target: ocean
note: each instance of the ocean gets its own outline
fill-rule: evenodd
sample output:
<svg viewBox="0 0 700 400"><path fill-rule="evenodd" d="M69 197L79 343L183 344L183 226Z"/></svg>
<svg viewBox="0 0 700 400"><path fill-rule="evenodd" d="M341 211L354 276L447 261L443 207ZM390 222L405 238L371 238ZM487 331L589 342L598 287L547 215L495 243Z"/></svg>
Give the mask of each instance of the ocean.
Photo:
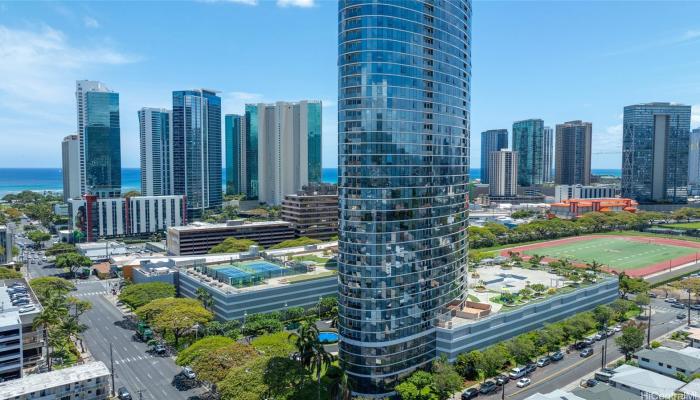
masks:
<svg viewBox="0 0 700 400"><path fill-rule="evenodd" d="M16 193L25 190L39 191L40 192L49 191L58 192L62 191L62 176L61 169L57 168L0 168L0 197L10 193ZM122 171L122 191L136 190L140 190L140 170L137 168L124 168ZM328 183L337 183L338 177L337 168L322 168L322 181ZM592 172L597 175L607 175L620 176L622 172L618 169L593 169ZM480 168L472 168L470 171L470 178L475 179L480 178ZM224 182L225 182L226 169L223 170Z"/></svg>

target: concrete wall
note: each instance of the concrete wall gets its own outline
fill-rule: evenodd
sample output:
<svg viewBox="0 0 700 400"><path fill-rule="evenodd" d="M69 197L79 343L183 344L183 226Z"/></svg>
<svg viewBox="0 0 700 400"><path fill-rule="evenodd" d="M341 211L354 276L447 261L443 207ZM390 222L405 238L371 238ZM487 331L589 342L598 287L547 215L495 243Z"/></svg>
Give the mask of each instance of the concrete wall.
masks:
<svg viewBox="0 0 700 400"><path fill-rule="evenodd" d="M520 308L514 311L498 313L475 322L451 328L437 328L437 354L444 354L453 362L458 354L476 349L481 349L516 336L542 327L546 323L550 323L562 320L581 312L593 309L597 305L612 302L618 297L618 278L611 278L595 285L579 289L573 292Z"/></svg>
<svg viewBox="0 0 700 400"><path fill-rule="evenodd" d="M337 296L338 286L337 276L333 276L314 280L272 287L262 285L258 287L247 288L243 290L231 289L231 293L226 293L205 285L194 277L180 272L179 277L179 292L180 296L196 298L196 288L203 287L211 293L214 301L213 309L216 319L223 320L243 319L245 314L267 313L275 311L283 311L286 307L295 307L300 306L308 308L317 304L320 297L326 297Z"/></svg>

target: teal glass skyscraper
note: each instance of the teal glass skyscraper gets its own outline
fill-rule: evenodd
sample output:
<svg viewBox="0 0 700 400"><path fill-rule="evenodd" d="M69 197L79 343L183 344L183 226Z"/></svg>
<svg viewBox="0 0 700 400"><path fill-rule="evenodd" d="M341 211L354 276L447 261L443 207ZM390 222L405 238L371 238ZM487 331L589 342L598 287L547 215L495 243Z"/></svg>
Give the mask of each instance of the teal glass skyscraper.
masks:
<svg viewBox="0 0 700 400"><path fill-rule="evenodd" d="M172 127L173 149L173 179L174 195L186 195L188 218L199 217L204 210L219 208L222 203L223 193L222 189L221 134L221 98L213 91L205 89L173 91Z"/></svg>
<svg viewBox="0 0 700 400"><path fill-rule="evenodd" d="M121 158L120 133L119 94L111 91L89 91L85 93L86 117L84 129L85 173L87 193L101 197L119 197L121 193Z"/></svg>
<svg viewBox="0 0 700 400"><path fill-rule="evenodd" d="M545 165L546 159L545 154L544 123L542 119L530 119L528 120L518 121L513 123L512 134L512 150L518 152L518 185L525 186L541 185L545 177Z"/></svg>
<svg viewBox="0 0 700 400"><path fill-rule="evenodd" d="M436 327L449 316L448 306L464 300L466 285L467 251L467 208L466 204L469 164L470 52L471 2L467 0L419 1L401 2L390 0L340 0L339 5L339 116L339 306L340 360L358 394L389 394L399 378L433 361L436 356Z"/></svg>
<svg viewBox="0 0 700 400"><path fill-rule="evenodd" d="M686 203L688 194L688 177L689 167L688 163L691 110L691 106L658 102L632 105L624 107L621 191L622 196L634 199L640 203Z"/></svg>
<svg viewBox="0 0 700 400"><path fill-rule="evenodd" d="M229 195L235 195L243 193L242 188L242 179L244 175L242 177L241 163L244 156L243 152L245 148L244 137L242 134L242 124L246 121L241 115L227 114L225 117L225 147L226 187L226 193Z"/></svg>

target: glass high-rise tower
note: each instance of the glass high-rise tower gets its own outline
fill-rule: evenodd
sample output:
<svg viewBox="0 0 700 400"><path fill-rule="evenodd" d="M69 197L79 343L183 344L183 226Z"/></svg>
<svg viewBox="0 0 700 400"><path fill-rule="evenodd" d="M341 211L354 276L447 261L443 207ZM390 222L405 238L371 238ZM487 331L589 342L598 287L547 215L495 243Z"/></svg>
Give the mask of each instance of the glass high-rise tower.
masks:
<svg viewBox="0 0 700 400"><path fill-rule="evenodd" d="M141 187L141 196L156 196L169 195L173 193L172 145L171 130L172 114L170 110L157 108L144 108L137 112L139 122Z"/></svg>
<svg viewBox="0 0 700 400"><path fill-rule="evenodd" d="M519 152L518 161L518 184L525 187L543 184L545 176L545 164L548 159L550 163L552 158L546 158L544 154L545 150L544 129L543 120L539 119L528 119L530 120L517 121L513 123L512 134L512 150Z"/></svg>
<svg viewBox="0 0 700 400"><path fill-rule="evenodd" d="M687 203L689 137L690 133L691 106L667 103L648 103L627 106L624 108L623 129L622 170L621 189L622 196L634 199L641 203Z"/></svg>
<svg viewBox="0 0 700 400"><path fill-rule="evenodd" d="M203 89L173 91L172 128L173 152L173 194L186 195L188 218L199 217L204 210L219 208L222 203L223 193L222 189L221 114L221 99L214 91Z"/></svg>
<svg viewBox="0 0 700 400"><path fill-rule="evenodd" d="M99 197L119 197L121 193L121 164L119 94L111 91L87 91L85 95L86 114L82 137L84 153L86 192Z"/></svg>
<svg viewBox="0 0 700 400"><path fill-rule="evenodd" d="M398 379L418 367L428 365L436 356L436 328L449 314L447 306L464 301L467 269L467 204L469 160L470 55L471 1L461 0L396 2L392 0L339 0L339 7L339 247L339 357L353 384L354 391L361 394L379 394L391 392Z"/></svg>

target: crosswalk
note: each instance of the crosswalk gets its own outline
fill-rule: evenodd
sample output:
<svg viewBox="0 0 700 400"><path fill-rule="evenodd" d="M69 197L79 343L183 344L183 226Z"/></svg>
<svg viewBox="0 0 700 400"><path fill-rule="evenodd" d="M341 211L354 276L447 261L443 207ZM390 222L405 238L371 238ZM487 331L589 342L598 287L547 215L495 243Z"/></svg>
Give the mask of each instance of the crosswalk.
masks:
<svg viewBox="0 0 700 400"><path fill-rule="evenodd" d="M89 297L94 296L105 295L109 293L108 291L104 290L102 291L96 291L79 293L72 295L75 297Z"/></svg>
<svg viewBox="0 0 700 400"><path fill-rule="evenodd" d="M139 355L140 356L128 357L124 358L115 360L114 363L116 365L122 365L133 362L138 361L153 359L155 358L154 356L146 355L143 356Z"/></svg>

